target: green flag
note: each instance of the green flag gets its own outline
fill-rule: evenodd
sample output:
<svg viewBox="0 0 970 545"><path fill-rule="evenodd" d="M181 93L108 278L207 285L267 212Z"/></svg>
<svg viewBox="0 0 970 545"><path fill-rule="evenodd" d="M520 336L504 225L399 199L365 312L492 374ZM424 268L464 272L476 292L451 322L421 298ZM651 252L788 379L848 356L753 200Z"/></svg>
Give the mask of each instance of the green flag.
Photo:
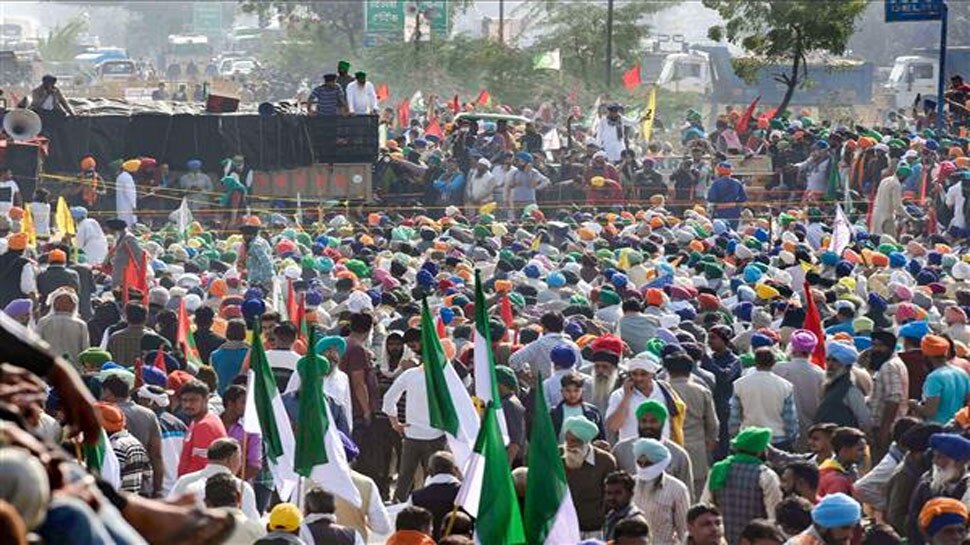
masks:
<svg viewBox="0 0 970 545"><path fill-rule="evenodd" d="M427 300L423 298L422 303L421 330L421 348L428 399L429 420L432 427L449 433L453 436L458 435L459 425L459 420L446 379L443 368L447 360L437 335L435 325L430 313Z"/></svg>
<svg viewBox="0 0 970 545"><path fill-rule="evenodd" d="M554 428L544 395L542 378L540 375L534 394L533 422L529 439L528 466L524 520L526 537L529 544L577 543L580 539L578 518L569 490Z"/></svg>
<svg viewBox="0 0 970 545"><path fill-rule="evenodd" d="M476 518L475 530L478 543L493 545L513 545L526 543L524 529L502 435L497 419L495 403L489 402L486 408L473 452L465 471L465 478L455 502Z"/></svg>
<svg viewBox="0 0 970 545"><path fill-rule="evenodd" d="M280 426L273 409L273 398L278 396L278 390L273 373L262 344L260 320L254 320L253 338L250 353L250 368L253 373L253 390L256 412L258 416L259 429L264 445L264 451L269 461L275 462L283 455L284 451L280 434Z"/></svg>
<svg viewBox="0 0 970 545"><path fill-rule="evenodd" d="M314 467L328 462L327 452L323 447L325 435L330 424L323 394L323 376L314 347L316 342L315 328L310 328L307 354L304 362L298 368L301 384L299 399L298 423L296 433L295 471L301 476L310 477Z"/></svg>

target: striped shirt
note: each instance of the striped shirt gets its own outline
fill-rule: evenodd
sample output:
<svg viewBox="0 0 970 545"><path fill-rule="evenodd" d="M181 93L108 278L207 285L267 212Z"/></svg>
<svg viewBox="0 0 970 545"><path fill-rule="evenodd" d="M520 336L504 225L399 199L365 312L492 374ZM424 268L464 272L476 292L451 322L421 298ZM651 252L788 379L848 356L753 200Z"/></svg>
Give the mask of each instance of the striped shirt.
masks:
<svg viewBox="0 0 970 545"><path fill-rule="evenodd" d="M347 101L343 89L338 85L331 86L321 85L311 91L310 102L317 102L317 115L335 116L339 114L339 108L347 106Z"/></svg>
<svg viewBox="0 0 970 545"><path fill-rule="evenodd" d="M893 420L905 415L907 407L905 403L909 388L908 370L902 360L894 356L883 364L875 374L873 381L873 387L872 392L868 400L873 428L877 429L880 427L886 402L896 402L900 404L897 408L897 414Z"/></svg>
<svg viewBox="0 0 970 545"><path fill-rule="evenodd" d="M121 480L120 487L121 491L139 494L147 497L152 486L153 472L147 452L142 444L125 429L112 434L109 438L111 446L114 451L119 463Z"/></svg>
<svg viewBox="0 0 970 545"><path fill-rule="evenodd" d="M687 537L687 512L690 506L690 498L687 486L679 480L665 473L659 478L649 482L637 479L634 490L633 503L642 513L647 522L650 529L651 542L667 544L683 543Z"/></svg>

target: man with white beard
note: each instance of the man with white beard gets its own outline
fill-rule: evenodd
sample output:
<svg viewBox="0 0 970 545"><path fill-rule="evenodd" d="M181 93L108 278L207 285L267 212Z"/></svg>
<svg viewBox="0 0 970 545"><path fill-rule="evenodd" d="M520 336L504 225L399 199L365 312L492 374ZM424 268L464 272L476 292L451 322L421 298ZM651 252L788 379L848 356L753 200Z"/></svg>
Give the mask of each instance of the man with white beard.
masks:
<svg viewBox="0 0 970 545"><path fill-rule="evenodd" d="M970 475L967 475L967 467L970 462L970 440L958 434L941 433L932 435L929 442L933 453L933 464L931 470L924 474L911 498L907 524L908 541L909 545L925 545L924 536L919 526L919 511L930 500L937 497L947 497L960 500L965 504L969 501L968 486Z"/></svg>
<svg viewBox="0 0 970 545"><path fill-rule="evenodd" d="M616 335L608 334L591 341L589 347L591 351L592 372L582 368L581 371L593 376L592 395L587 401L597 407L601 415L605 415L609 404L609 400L611 393L622 386L618 367L624 348L623 341ZM615 437L615 433L609 435Z"/></svg>
<svg viewBox="0 0 970 545"><path fill-rule="evenodd" d="M603 499L603 484L606 476L616 469L616 462L611 454L591 444L600 431L597 425L581 415L567 418L563 423L563 434L565 443L563 447L563 457L567 481L575 506L583 539L599 539L604 522Z"/></svg>

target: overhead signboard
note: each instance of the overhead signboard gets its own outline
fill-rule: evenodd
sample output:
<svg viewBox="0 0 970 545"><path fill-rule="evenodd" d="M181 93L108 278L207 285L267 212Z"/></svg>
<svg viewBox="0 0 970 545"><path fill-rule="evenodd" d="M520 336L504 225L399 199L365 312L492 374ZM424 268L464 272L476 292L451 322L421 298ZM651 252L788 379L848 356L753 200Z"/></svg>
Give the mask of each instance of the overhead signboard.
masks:
<svg viewBox="0 0 970 545"><path fill-rule="evenodd" d="M943 0L885 0L885 22L894 22L931 21L942 19L944 10L944 4Z"/></svg>
<svg viewBox="0 0 970 545"><path fill-rule="evenodd" d="M211 35L218 35L225 32L223 22L222 3L218 2L193 2L193 28L196 33Z"/></svg>
<svg viewBox="0 0 970 545"><path fill-rule="evenodd" d="M407 41L413 36L416 26L422 30L422 40L426 40L433 36L437 38L445 38L449 32L448 0L368 0L364 3L365 17L365 30L364 45L369 46L396 41Z"/></svg>

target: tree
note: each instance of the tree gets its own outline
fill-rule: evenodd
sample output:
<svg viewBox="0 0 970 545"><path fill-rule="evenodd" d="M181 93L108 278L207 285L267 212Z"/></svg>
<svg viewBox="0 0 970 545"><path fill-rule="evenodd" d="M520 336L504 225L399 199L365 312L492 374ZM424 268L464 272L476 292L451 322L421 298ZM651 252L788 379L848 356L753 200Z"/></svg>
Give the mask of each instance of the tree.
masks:
<svg viewBox="0 0 970 545"><path fill-rule="evenodd" d="M605 1L576 2L563 0L546 0L533 6L528 18L540 21L538 25L542 31L536 45L539 50L561 49L563 70L578 76L588 90L602 90L606 87L603 78L603 68L605 60L607 35L606 31L607 5ZM676 3L675 1L632 1L623 3L618 2L614 10L613 43L614 56L613 60L614 72L621 73L639 61L640 43L649 35L650 27L641 22L646 16L663 10Z"/></svg>
<svg viewBox="0 0 970 545"><path fill-rule="evenodd" d="M40 38L38 49L43 59L49 62L67 61L73 59L78 52L80 34L86 31L88 23L82 18L74 18L64 25L55 27L50 30L46 38Z"/></svg>
<svg viewBox="0 0 970 545"><path fill-rule="evenodd" d="M727 40L758 56L766 63L791 63L789 73L781 72L774 74L774 79L787 87L777 115L783 115L797 88L805 82L808 72L807 56L814 52L825 52L836 55L844 54L847 44L855 29L855 23L866 8L867 0L703 0L703 5L716 11L727 23L709 28L708 37L715 41ZM743 79L751 67L735 66L735 70Z"/></svg>

